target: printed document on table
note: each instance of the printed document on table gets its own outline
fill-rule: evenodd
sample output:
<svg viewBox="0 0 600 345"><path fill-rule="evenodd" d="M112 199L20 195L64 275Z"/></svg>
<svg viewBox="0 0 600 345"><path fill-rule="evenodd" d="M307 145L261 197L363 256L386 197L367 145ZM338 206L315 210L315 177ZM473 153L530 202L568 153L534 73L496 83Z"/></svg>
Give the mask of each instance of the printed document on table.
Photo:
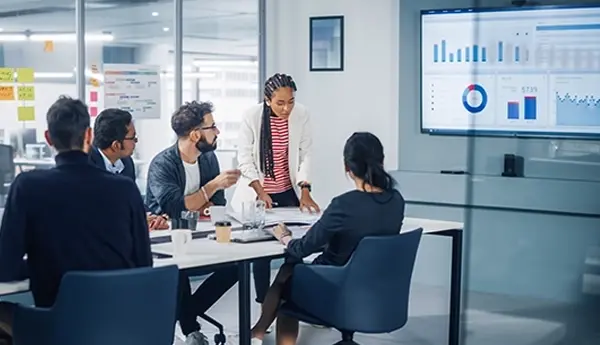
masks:
<svg viewBox="0 0 600 345"><path fill-rule="evenodd" d="M312 214L307 212L303 212L298 208L292 207L294 208L276 208L270 209L265 211L265 226L270 226L275 225L279 223L301 223L309 225L313 224L320 218L320 214ZM243 224L243 218L241 214L230 211L227 213L230 217Z"/></svg>
<svg viewBox="0 0 600 345"><path fill-rule="evenodd" d="M320 214L316 214L302 211L298 208L292 207L294 208L274 208L266 211L265 221L267 224L280 223L280 222L287 223L298 223L313 224L320 218Z"/></svg>

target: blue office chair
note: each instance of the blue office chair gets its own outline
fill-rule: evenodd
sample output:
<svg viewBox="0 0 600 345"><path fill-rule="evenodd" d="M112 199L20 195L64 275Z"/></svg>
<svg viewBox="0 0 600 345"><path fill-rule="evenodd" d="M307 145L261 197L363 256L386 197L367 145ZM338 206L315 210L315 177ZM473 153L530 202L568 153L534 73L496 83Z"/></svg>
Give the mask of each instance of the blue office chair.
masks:
<svg viewBox="0 0 600 345"><path fill-rule="evenodd" d="M369 333L388 333L401 328L406 324L408 316L409 295L411 279L417 251L422 233L420 229L392 236L376 237L367 237L362 240L346 265L341 267L316 265L297 265L294 270L291 282L290 299L283 304L279 312L307 323L338 329L342 334L342 340L335 345L358 345L353 339L354 332Z"/></svg>
<svg viewBox="0 0 600 345"><path fill-rule="evenodd" d="M58 344L65 345L172 345L174 338L179 271L176 265L158 268L145 268L100 272L70 272L63 277L54 307L48 309L19 306L15 314L13 333L14 345Z"/></svg>

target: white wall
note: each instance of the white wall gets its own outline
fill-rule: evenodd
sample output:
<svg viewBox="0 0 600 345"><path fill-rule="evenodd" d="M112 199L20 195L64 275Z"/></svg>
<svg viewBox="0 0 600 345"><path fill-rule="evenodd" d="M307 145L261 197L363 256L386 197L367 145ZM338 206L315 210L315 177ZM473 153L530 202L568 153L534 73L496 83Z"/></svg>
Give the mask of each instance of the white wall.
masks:
<svg viewBox="0 0 600 345"><path fill-rule="evenodd" d="M399 80L398 73L399 31L398 27L399 5L397 0L267 0L267 75L278 72L292 75L296 81L299 89L297 95L298 101L306 105L312 114L314 144L313 181L315 198L323 207L335 196L349 189L350 183L344 176L342 160L342 150L346 139L355 131L371 131L381 139L386 151L386 169L397 170L398 160L398 104ZM345 23L345 42L345 70L341 72L309 72L309 17L326 15L343 15Z"/></svg>

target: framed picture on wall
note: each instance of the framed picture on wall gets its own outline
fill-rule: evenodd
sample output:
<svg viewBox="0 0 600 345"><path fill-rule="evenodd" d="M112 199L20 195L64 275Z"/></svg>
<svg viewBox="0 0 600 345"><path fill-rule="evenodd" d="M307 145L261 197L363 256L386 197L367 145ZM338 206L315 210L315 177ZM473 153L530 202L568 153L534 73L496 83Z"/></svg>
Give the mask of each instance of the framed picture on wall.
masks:
<svg viewBox="0 0 600 345"><path fill-rule="evenodd" d="M309 48L310 71L344 71L344 16L323 16L321 17L311 17L310 20Z"/></svg>

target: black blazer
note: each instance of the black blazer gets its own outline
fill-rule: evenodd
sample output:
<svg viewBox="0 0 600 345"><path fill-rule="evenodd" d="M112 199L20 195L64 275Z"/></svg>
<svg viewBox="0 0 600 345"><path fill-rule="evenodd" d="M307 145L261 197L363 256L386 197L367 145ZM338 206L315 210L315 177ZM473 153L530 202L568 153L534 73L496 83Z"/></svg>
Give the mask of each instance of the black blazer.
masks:
<svg viewBox="0 0 600 345"><path fill-rule="evenodd" d="M154 157L149 166L146 195L146 206L153 214L167 214L173 219L181 219L181 212L185 210L184 194L186 179L185 172L177 144L176 144L164 150ZM197 163L200 173L200 186L203 186L220 174L220 167L216 156L214 152L203 153L199 158ZM215 192L210 201L215 205L225 205L226 201L223 190Z"/></svg>
<svg viewBox="0 0 600 345"><path fill-rule="evenodd" d="M148 226L143 201L136 185L130 179L101 170L90 164L88 155L79 150L57 154L56 167L46 170L39 169L21 173L13 180L7 199L0 232L0 281L4 282L24 279L28 276L36 307L49 307L53 305L63 275L70 271L110 270L152 266ZM28 255L26 267L22 265L24 255Z"/></svg>
<svg viewBox="0 0 600 345"><path fill-rule="evenodd" d="M130 156L121 160L124 166L123 171L119 174L131 178L135 183L136 179L135 165L133 160ZM92 146L89 153L89 159L91 163L97 166L103 170L106 170L106 166L103 158L98 148L94 146Z"/></svg>
<svg viewBox="0 0 600 345"><path fill-rule="evenodd" d="M396 190L385 191L381 193L368 193L354 190L335 197L319 219L307 232L301 239L293 239L288 244L286 252L296 259L302 259L324 248L323 253L314 260L315 264L341 266L345 265L362 239L368 236L382 236L399 234L403 223L405 206L405 202L401 194Z"/></svg>

